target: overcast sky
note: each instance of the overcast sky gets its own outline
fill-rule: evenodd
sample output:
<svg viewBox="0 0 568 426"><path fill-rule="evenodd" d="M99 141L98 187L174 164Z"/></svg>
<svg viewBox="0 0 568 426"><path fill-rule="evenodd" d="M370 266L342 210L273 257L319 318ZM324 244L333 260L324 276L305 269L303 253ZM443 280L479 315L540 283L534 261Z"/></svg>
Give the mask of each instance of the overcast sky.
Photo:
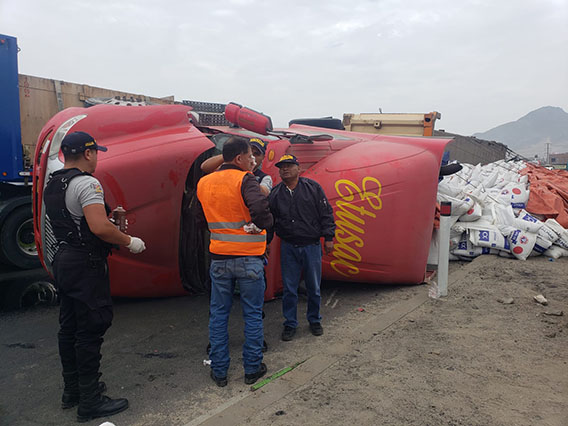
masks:
<svg viewBox="0 0 568 426"><path fill-rule="evenodd" d="M189 99L224 103L234 101L270 115L276 126L284 126L291 118L333 115L340 119L345 112L426 112L437 110L443 115L436 128L467 135L512 121L541 106L559 106L568 112L568 0L400 0L333 0L319 1L201 0L126 1L120 0L0 0L0 32L18 37L20 73L161 97L175 94L176 100Z"/></svg>

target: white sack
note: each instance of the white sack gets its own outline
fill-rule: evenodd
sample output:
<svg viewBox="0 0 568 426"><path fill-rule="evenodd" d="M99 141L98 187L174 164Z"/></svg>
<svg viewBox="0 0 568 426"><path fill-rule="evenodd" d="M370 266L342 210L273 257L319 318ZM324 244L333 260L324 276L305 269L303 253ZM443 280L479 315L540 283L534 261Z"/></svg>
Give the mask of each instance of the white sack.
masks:
<svg viewBox="0 0 568 426"><path fill-rule="evenodd" d="M506 239L497 228L493 227L481 230L476 230L472 229L469 234L471 243L475 246L485 247L497 249L501 250L505 250L506 244Z"/></svg>
<svg viewBox="0 0 568 426"><path fill-rule="evenodd" d="M558 246L552 245L549 249L544 252L544 255L556 259L558 259L563 256L568 256L568 250L566 250Z"/></svg>
<svg viewBox="0 0 568 426"><path fill-rule="evenodd" d="M520 228L533 233L537 233L543 225L543 223L529 213L523 209L520 213L517 219L516 217L515 224Z"/></svg>
<svg viewBox="0 0 568 426"><path fill-rule="evenodd" d="M523 230L517 229L510 233L508 237L511 249L512 254L517 258L521 260L526 260L530 254L533 249L536 242L537 235Z"/></svg>

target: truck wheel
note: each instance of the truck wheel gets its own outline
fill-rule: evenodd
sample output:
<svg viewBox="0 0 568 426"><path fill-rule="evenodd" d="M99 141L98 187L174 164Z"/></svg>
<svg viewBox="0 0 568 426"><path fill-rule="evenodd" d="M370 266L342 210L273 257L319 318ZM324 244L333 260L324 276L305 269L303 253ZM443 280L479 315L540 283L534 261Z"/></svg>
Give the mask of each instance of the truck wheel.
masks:
<svg viewBox="0 0 568 426"><path fill-rule="evenodd" d="M6 288L4 293L3 308L6 310L15 310L23 308L32 307L41 304L52 305L56 304L58 300L55 288L53 284L47 281L38 281L30 283L24 281L20 281L14 283Z"/></svg>
<svg viewBox="0 0 568 426"><path fill-rule="evenodd" d="M4 223L0 232L0 243L1 257L6 263L22 269L30 269L40 267L40 264L34 238L33 225L33 220L31 206L23 206L14 210L7 218Z"/></svg>

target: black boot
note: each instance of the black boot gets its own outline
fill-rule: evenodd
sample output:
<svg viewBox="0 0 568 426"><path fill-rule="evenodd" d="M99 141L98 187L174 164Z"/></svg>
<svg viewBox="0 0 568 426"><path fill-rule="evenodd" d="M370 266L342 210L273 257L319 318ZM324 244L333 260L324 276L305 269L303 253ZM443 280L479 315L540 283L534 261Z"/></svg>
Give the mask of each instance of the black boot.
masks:
<svg viewBox="0 0 568 426"><path fill-rule="evenodd" d="M80 400L77 415L77 422L86 422L95 418L110 416L122 412L128 408L128 400L123 398L114 399L101 395L99 388L98 375L93 376L79 377Z"/></svg>
<svg viewBox="0 0 568 426"><path fill-rule="evenodd" d="M75 406L79 403L80 399L79 385L78 380L78 372L69 373L63 372L64 384L64 390L62 396L62 402L61 407L66 410ZM99 391L102 395L107 389L105 382L99 381L98 386Z"/></svg>

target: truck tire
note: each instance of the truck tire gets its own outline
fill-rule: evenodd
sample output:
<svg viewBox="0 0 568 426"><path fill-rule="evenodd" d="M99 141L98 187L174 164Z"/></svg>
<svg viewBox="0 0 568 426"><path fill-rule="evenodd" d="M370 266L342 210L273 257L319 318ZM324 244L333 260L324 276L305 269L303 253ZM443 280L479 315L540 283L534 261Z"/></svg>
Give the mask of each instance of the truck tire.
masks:
<svg viewBox="0 0 568 426"><path fill-rule="evenodd" d="M17 208L9 214L4 222L0 231L0 258L6 263L21 269L29 269L41 267L34 238L33 227L33 220L31 206L26 205Z"/></svg>
<svg viewBox="0 0 568 426"><path fill-rule="evenodd" d="M33 282L21 281L17 281L4 289L4 293L2 309L8 311L31 307L41 304L49 305L53 305L57 303L58 299L55 287L50 281L37 281Z"/></svg>

